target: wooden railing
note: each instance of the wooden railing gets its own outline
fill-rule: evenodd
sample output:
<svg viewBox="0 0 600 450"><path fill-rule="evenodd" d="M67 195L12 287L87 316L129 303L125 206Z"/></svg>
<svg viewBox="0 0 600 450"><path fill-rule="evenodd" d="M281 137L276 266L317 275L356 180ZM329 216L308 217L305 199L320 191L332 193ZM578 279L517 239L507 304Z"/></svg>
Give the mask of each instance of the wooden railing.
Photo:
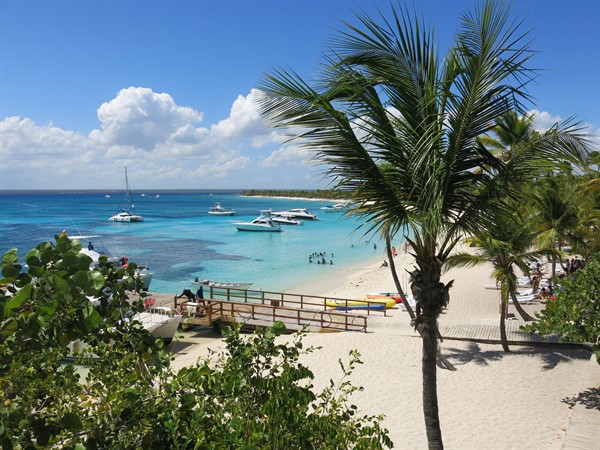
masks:
<svg viewBox="0 0 600 450"><path fill-rule="evenodd" d="M210 298L217 299L224 299L230 301L239 301L247 303L259 303L263 305L268 305L285 307L306 308L326 310L330 313L333 309L326 305L326 301L335 301L341 306L350 309L351 302L359 301L365 304L365 309L361 308L361 312L365 311L369 315L375 312L387 315L386 308L381 307L381 301L364 299L358 300L352 300L333 297L325 297L321 296L287 293L274 292L258 290L246 290L227 288L210 287L209 294Z"/></svg>
<svg viewBox="0 0 600 450"><path fill-rule="evenodd" d="M174 298L174 307L183 313L188 323L193 324L209 325L219 322L229 323L238 322L243 322L250 325L265 326L276 321L281 321L291 330L306 327L310 330L316 331L321 330L344 331L367 331L367 316L357 315L330 310L319 310L312 308L302 308L269 304L213 299L204 299L205 305L198 302L192 302L182 298Z"/></svg>

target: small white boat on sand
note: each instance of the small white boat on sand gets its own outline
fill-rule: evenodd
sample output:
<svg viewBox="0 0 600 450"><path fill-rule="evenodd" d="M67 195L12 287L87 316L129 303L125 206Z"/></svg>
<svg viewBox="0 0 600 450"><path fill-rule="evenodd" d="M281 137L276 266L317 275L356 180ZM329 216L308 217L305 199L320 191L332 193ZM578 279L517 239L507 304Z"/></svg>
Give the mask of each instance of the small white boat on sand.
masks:
<svg viewBox="0 0 600 450"><path fill-rule="evenodd" d="M269 232L280 232L281 228L279 224L272 222L271 212L268 210L263 210L257 218L250 222L242 222L234 223L234 226L240 231L246 231Z"/></svg>
<svg viewBox="0 0 600 450"><path fill-rule="evenodd" d="M208 214L210 215L231 216L235 215L235 210L222 207L220 202L216 202L214 206L209 209Z"/></svg>

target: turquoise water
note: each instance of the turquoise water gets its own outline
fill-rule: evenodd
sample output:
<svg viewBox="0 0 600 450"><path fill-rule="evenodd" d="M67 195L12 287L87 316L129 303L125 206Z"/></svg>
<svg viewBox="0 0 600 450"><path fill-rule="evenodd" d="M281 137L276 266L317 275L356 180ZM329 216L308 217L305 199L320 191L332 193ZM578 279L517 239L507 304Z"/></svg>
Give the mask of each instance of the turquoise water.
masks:
<svg viewBox="0 0 600 450"><path fill-rule="evenodd" d="M333 204L329 202L287 199L242 197L237 192L217 193L197 193L159 192L160 197L156 199L156 193L134 194L136 213L145 216L143 223L115 223L107 219L123 205L123 195L111 192L108 199L104 193L50 194L0 194L0 251L3 255L8 249L17 247L21 259L29 249L41 242L54 240L54 235L66 230L69 235L98 235L93 241L95 248L114 256L126 255L130 262L148 265L154 274L150 290L156 292L179 293L186 288L193 288L191 281L195 278L234 282L253 282L253 288L271 291L284 291L377 257L383 258L384 247L378 236L363 237L361 230L355 231L359 224L354 219L346 218L339 212L322 213L320 207ZM284 226L281 233L238 232L233 223L239 221L249 221L257 217L262 209L280 210L305 207L319 217L318 221L305 221L301 226ZM221 202L223 207L236 209L236 216L211 216L206 212L216 202ZM325 254L327 265L309 263L309 257L313 252Z"/></svg>

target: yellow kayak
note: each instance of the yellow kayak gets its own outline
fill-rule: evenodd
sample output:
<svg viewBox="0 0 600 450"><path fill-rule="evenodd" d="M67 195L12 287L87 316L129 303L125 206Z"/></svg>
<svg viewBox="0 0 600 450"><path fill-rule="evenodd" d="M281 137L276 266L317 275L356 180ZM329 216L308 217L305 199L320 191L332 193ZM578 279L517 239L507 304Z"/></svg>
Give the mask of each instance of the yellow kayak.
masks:
<svg viewBox="0 0 600 450"><path fill-rule="evenodd" d="M346 301L338 300L326 300L325 303L328 307L341 310L352 309L388 309L392 308L396 306L396 301L392 298L388 298L386 299L367 299L363 301L359 300L350 300Z"/></svg>

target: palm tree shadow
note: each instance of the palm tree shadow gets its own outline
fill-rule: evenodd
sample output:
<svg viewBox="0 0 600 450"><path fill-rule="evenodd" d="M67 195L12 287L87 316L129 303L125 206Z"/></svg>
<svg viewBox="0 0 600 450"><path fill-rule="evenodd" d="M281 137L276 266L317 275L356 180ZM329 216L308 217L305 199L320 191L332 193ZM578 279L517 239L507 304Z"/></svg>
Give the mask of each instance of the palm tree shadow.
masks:
<svg viewBox="0 0 600 450"><path fill-rule="evenodd" d="M588 409L600 409L600 388L590 388L581 392L577 396L571 397L567 397L560 401L571 406L572 407L579 403L579 404L583 405Z"/></svg>
<svg viewBox="0 0 600 450"><path fill-rule="evenodd" d="M511 351L506 354L498 344L498 350L488 350L482 351L478 343L473 342L468 345L467 350L460 348L446 347L442 348L442 352L453 365L465 365L471 363L479 365L489 365L489 362L498 361L505 357L513 355L523 355L540 358L543 363L542 370L551 370L560 364L567 363L574 360L589 360L590 356L589 351L581 349L554 348L547 348L527 346L511 346Z"/></svg>

